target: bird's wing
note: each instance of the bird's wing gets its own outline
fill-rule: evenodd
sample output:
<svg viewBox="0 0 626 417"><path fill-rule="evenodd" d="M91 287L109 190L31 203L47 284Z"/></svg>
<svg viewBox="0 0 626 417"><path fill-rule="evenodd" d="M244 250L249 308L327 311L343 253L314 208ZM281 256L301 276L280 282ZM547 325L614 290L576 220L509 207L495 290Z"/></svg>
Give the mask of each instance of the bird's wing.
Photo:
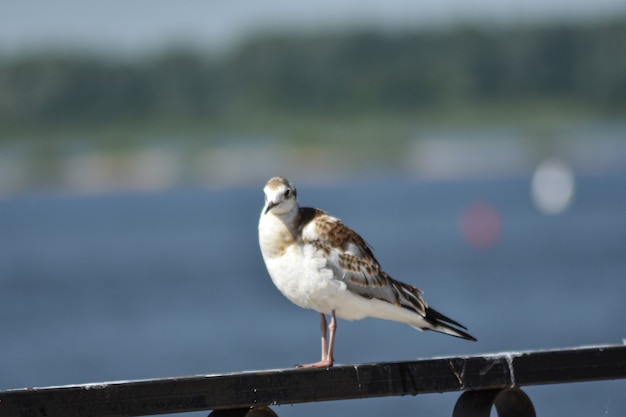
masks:
<svg viewBox="0 0 626 417"><path fill-rule="evenodd" d="M348 290L363 297L383 300L392 304L412 310L425 317L428 306L421 296L422 291L413 286L394 280L381 268L370 247L363 238L336 218L331 216L320 210L307 208L301 208L302 237L305 243L311 244L324 253L327 259L327 267L333 271L334 278L345 283Z"/></svg>

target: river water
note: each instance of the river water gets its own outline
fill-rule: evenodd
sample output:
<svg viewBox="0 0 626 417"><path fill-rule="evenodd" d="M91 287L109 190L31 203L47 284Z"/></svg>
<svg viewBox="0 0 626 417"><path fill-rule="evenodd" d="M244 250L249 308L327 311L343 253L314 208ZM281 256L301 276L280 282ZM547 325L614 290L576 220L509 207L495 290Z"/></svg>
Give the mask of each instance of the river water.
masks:
<svg viewBox="0 0 626 417"><path fill-rule="evenodd" d="M216 190L180 189L157 193L124 193L95 196L47 195L14 197L0 202L0 389L282 368L319 359L318 314L292 305L277 292L267 275L258 249L256 225L263 200L263 178L256 187ZM574 201L562 214L548 216L536 209L529 195L530 179L486 181L415 182L396 178L322 186L299 186L300 203L324 208L361 233L374 248L380 262L392 276L420 287L433 307L466 325L479 342L473 343L434 333L421 333L401 324L369 319L358 322L339 322L335 359L340 363L408 360L435 356L621 343L626 334L626 176L577 177ZM541 416L626 416L626 380L525 388ZM365 416L396 415L450 416L458 393L396 398L369 399L274 407L280 416L358 415ZM488 242L472 246L462 233L463 217L477 204L489 207L499 225Z"/></svg>

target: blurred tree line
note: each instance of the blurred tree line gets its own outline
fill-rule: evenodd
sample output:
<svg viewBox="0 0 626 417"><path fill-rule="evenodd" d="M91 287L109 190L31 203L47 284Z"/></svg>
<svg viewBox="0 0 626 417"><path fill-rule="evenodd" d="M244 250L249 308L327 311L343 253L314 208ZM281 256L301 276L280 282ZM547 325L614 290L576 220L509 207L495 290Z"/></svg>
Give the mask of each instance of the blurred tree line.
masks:
<svg viewBox="0 0 626 417"><path fill-rule="evenodd" d="M45 126L61 123L107 123L130 120L183 119L213 120L223 118L236 119L251 114L291 114L295 112L324 115L340 112L419 111L430 106L461 102L466 103L503 102L515 100L552 100L585 104L613 116L623 115L626 109L626 18L602 22L507 28L461 27L423 32L388 33L373 31L326 34L278 34L255 37L223 55L212 55L193 50L171 50L157 56L128 59L80 54L41 53L0 59L0 123L15 126Z"/></svg>

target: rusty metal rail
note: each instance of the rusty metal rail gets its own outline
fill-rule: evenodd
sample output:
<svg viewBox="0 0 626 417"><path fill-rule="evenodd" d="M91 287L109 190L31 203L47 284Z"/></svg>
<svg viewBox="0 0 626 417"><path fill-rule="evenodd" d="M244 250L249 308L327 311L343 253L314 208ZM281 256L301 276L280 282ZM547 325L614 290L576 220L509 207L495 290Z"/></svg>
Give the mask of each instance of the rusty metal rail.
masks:
<svg viewBox="0 0 626 417"><path fill-rule="evenodd" d="M37 388L30 388L0 391L0 417L120 417L211 410L214 417L246 417L276 416L267 406L285 404L389 396L413 395L439 392L464 391L454 409L454 417L473 417L488 416L493 405L501 417L512 415L533 417L535 413L530 399L519 389L524 386L626 378L626 345L606 345L565 349L499 353L486 355L447 357L410 361L336 366L328 369L286 369L184 377Z"/></svg>

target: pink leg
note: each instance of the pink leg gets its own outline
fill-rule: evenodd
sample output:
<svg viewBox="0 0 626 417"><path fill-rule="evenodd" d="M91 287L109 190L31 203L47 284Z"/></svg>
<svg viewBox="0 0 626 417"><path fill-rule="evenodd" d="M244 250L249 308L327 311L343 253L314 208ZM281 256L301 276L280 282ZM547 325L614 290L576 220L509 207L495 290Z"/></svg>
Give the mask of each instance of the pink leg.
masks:
<svg viewBox="0 0 626 417"><path fill-rule="evenodd" d="M336 318L335 316L335 312L333 309L331 316L331 320L329 326L330 335L327 354L327 360L330 361L330 367L334 362L334 347L335 337L337 326Z"/></svg>
<svg viewBox="0 0 626 417"><path fill-rule="evenodd" d="M296 366L305 368L314 367L321 367L325 368L333 366L334 359L333 355L335 334L337 325L336 323L335 313L333 309L332 313L330 325L327 326L327 322L324 314L320 314L321 319L320 321L322 352L321 360L318 362L308 364L298 365ZM327 339L327 329L330 331L330 339Z"/></svg>
<svg viewBox="0 0 626 417"><path fill-rule="evenodd" d="M321 342L321 361L324 361L327 356L328 356L327 343L327 322L324 314L320 314L320 318Z"/></svg>

